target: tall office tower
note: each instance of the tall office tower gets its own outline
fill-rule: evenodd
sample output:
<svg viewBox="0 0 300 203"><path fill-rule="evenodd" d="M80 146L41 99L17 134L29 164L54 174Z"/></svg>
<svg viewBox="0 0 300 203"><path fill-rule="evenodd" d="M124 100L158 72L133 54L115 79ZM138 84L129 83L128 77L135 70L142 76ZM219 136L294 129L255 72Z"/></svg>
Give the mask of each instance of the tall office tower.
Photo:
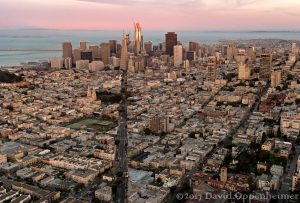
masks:
<svg viewBox="0 0 300 203"><path fill-rule="evenodd" d="M129 56L128 63L128 72L134 73L135 72L134 67L134 61L132 55L130 58Z"/></svg>
<svg viewBox="0 0 300 203"><path fill-rule="evenodd" d="M81 54L81 60L88 60L90 62L94 61L93 60L93 56L91 51L82 51Z"/></svg>
<svg viewBox="0 0 300 203"><path fill-rule="evenodd" d="M143 47L144 43L144 39L142 34L141 39L141 50L143 50L144 46Z"/></svg>
<svg viewBox="0 0 300 203"><path fill-rule="evenodd" d="M147 54L150 54L153 50L153 43L150 41L144 43L144 48Z"/></svg>
<svg viewBox="0 0 300 203"><path fill-rule="evenodd" d="M292 43L292 53L298 52L297 43L293 42L295 43Z"/></svg>
<svg viewBox="0 0 300 203"><path fill-rule="evenodd" d="M244 64L246 60L246 57L245 50L239 50L237 54L236 60L238 64L241 64L239 63Z"/></svg>
<svg viewBox="0 0 300 203"><path fill-rule="evenodd" d="M121 55L120 62L120 69L127 69L128 63L128 56L127 41L127 37L123 32L122 39Z"/></svg>
<svg viewBox="0 0 300 203"><path fill-rule="evenodd" d="M183 62L183 66L185 69L190 68L190 64L189 60L184 60Z"/></svg>
<svg viewBox="0 0 300 203"><path fill-rule="evenodd" d="M235 46L231 44L227 45L225 45L224 48L224 55L226 56L227 60L232 61L234 60L235 48Z"/></svg>
<svg viewBox="0 0 300 203"><path fill-rule="evenodd" d="M162 52L166 52L166 42L161 43L159 44L159 48Z"/></svg>
<svg viewBox="0 0 300 203"><path fill-rule="evenodd" d="M189 51L194 51L195 52L198 57L199 55L199 48L200 48L198 43L196 42L189 42Z"/></svg>
<svg viewBox="0 0 300 203"><path fill-rule="evenodd" d="M269 53L268 52L268 50L264 47L262 47L261 50L261 54Z"/></svg>
<svg viewBox="0 0 300 203"><path fill-rule="evenodd" d="M223 56L227 58L228 46L229 45L223 45L222 50L222 52Z"/></svg>
<svg viewBox="0 0 300 203"><path fill-rule="evenodd" d="M270 80L272 65L272 54L266 53L266 51L263 51L265 52L261 54L260 64L259 77L262 80L268 81Z"/></svg>
<svg viewBox="0 0 300 203"><path fill-rule="evenodd" d="M65 58L64 61L64 65L66 69L71 69L72 67L72 58Z"/></svg>
<svg viewBox="0 0 300 203"><path fill-rule="evenodd" d="M115 40L109 40L109 42L108 42L110 45L110 51L111 55L116 54L117 54L117 41Z"/></svg>
<svg viewBox="0 0 300 203"><path fill-rule="evenodd" d="M238 79L241 80L248 80L250 79L251 71L250 67L247 65L249 64L241 63L238 66Z"/></svg>
<svg viewBox="0 0 300 203"><path fill-rule="evenodd" d="M90 44L89 49L92 53L92 55L93 61L100 58L100 54L99 47L98 45L91 45Z"/></svg>
<svg viewBox="0 0 300 203"><path fill-rule="evenodd" d="M168 64L170 60L170 59L169 55L161 55L161 57L160 57L162 62L165 64Z"/></svg>
<svg viewBox="0 0 300 203"><path fill-rule="evenodd" d="M117 53L116 56L120 58L121 54L121 44L117 44L117 51L116 49Z"/></svg>
<svg viewBox="0 0 300 203"><path fill-rule="evenodd" d="M53 58L51 59L50 60L50 64L52 69L57 70L59 70L63 68L64 60L63 58Z"/></svg>
<svg viewBox="0 0 300 203"><path fill-rule="evenodd" d="M127 48L127 52L132 53L133 53L133 47L134 49L133 44L135 44L131 41L130 37L130 34L126 34L125 36Z"/></svg>
<svg viewBox="0 0 300 203"><path fill-rule="evenodd" d="M186 59L190 61L194 61L196 57L196 52L194 51L187 51L186 54Z"/></svg>
<svg viewBox="0 0 300 203"><path fill-rule="evenodd" d="M256 54L255 47L248 47L247 52L247 56L248 60L250 63L254 63L256 59Z"/></svg>
<svg viewBox="0 0 300 203"><path fill-rule="evenodd" d="M112 63L113 67L119 67L120 65L120 59L114 56L112 58Z"/></svg>
<svg viewBox="0 0 300 203"><path fill-rule="evenodd" d="M297 61L299 56L299 48L298 48L296 43L292 43L292 51L291 49L292 53L291 57L294 58L295 61Z"/></svg>
<svg viewBox="0 0 300 203"><path fill-rule="evenodd" d="M228 176L227 171L227 167L222 167L220 170L220 180L223 182L227 182L227 178Z"/></svg>
<svg viewBox="0 0 300 203"><path fill-rule="evenodd" d="M198 55L201 59L204 55L204 50L200 47L198 50Z"/></svg>
<svg viewBox="0 0 300 203"><path fill-rule="evenodd" d="M141 52L142 44L141 28L140 24L138 23L134 23L134 32L135 30L134 37L134 50L135 54L139 54Z"/></svg>
<svg viewBox="0 0 300 203"><path fill-rule="evenodd" d="M276 86L280 85L281 81L281 70L275 70L271 72L271 86L274 87L278 87Z"/></svg>
<svg viewBox="0 0 300 203"><path fill-rule="evenodd" d="M143 62L141 61L135 61L134 63L135 71L138 72L144 69L143 64Z"/></svg>
<svg viewBox="0 0 300 203"><path fill-rule="evenodd" d="M180 67L178 66L182 65L183 59L183 47L180 45L175 45L174 48L174 66L176 67Z"/></svg>
<svg viewBox="0 0 300 203"><path fill-rule="evenodd" d="M210 56L208 59L208 80L211 82L215 82L216 78L216 60L217 62L216 56Z"/></svg>
<svg viewBox="0 0 300 203"><path fill-rule="evenodd" d="M173 49L176 44L177 46L177 34L174 32L168 32L165 36L166 49L166 53L171 56L175 55L174 54Z"/></svg>
<svg viewBox="0 0 300 203"><path fill-rule="evenodd" d="M72 46L71 42L64 42L63 44L62 42L63 53L63 57L64 59L68 58L72 58Z"/></svg>
<svg viewBox="0 0 300 203"><path fill-rule="evenodd" d="M81 50L77 48L73 50L73 64L76 64L76 60L77 61L81 60Z"/></svg>
<svg viewBox="0 0 300 203"><path fill-rule="evenodd" d="M80 41L80 48L83 52L84 51L87 49L87 45L86 41Z"/></svg>
<svg viewBox="0 0 300 203"><path fill-rule="evenodd" d="M100 46L100 48L101 58L103 62L105 65L109 63L110 51L110 44L108 43L102 43Z"/></svg>
<svg viewBox="0 0 300 203"><path fill-rule="evenodd" d="M215 55L217 59L218 62L221 58L221 53L220 52L216 52Z"/></svg>

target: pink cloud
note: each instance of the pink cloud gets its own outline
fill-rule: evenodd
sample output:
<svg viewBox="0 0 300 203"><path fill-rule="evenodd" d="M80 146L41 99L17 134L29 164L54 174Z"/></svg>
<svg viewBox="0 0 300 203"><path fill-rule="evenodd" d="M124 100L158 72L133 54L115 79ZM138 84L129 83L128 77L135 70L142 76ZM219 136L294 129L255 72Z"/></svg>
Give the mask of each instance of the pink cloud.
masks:
<svg viewBox="0 0 300 203"><path fill-rule="evenodd" d="M200 30L245 29L275 29L279 28L288 29L300 29L298 21L300 5L298 4L287 3L282 6L279 13L276 9L276 4L269 0L203 0L199 1L193 0L174 0L170 1L150 0L82 0L59 0L48 1L26 0L13 0L1 3L0 16L0 27L15 27L22 26L65 29L118 29L116 30L128 29L132 27L132 18L142 23L143 29L169 30L170 29Z"/></svg>

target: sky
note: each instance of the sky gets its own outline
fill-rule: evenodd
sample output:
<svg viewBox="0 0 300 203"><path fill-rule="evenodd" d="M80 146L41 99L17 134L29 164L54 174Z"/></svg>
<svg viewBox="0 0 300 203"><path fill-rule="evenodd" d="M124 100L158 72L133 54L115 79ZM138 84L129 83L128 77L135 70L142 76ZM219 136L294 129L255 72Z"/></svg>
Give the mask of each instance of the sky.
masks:
<svg viewBox="0 0 300 203"><path fill-rule="evenodd" d="M140 22L144 30L300 30L300 0L0 0L0 28L35 28L58 29L75 29L119 30L132 28L133 21Z"/></svg>

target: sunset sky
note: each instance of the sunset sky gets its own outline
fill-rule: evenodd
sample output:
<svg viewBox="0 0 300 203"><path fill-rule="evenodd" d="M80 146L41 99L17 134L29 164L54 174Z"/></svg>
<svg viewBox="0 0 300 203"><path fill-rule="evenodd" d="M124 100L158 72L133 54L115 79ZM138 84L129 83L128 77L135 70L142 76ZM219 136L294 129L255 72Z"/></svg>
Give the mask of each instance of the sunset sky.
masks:
<svg viewBox="0 0 300 203"><path fill-rule="evenodd" d="M300 0L0 0L0 28L43 28L66 29L90 29L119 30L131 28L133 19L141 23L144 30L168 30L172 29L181 30L246 30L261 29L265 30L272 29L300 30Z"/></svg>

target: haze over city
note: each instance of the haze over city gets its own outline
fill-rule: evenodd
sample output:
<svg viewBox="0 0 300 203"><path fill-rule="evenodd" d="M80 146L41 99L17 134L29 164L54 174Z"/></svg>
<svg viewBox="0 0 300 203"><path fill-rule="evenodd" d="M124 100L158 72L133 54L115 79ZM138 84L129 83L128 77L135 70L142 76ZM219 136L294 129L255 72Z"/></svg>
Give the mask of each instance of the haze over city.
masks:
<svg viewBox="0 0 300 203"><path fill-rule="evenodd" d="M132 22L132 18L143 23L143 27L147 30L164 30L168 29L185 30L265 30L295 30L300 29L299 20L300 1L296 0L189 0L167 0L163 1L157 0L53 0L49 1L31 0L0 0L1 8L0 28L37 28L60 29L90 29L119 30L131 28Z"/></svg>

